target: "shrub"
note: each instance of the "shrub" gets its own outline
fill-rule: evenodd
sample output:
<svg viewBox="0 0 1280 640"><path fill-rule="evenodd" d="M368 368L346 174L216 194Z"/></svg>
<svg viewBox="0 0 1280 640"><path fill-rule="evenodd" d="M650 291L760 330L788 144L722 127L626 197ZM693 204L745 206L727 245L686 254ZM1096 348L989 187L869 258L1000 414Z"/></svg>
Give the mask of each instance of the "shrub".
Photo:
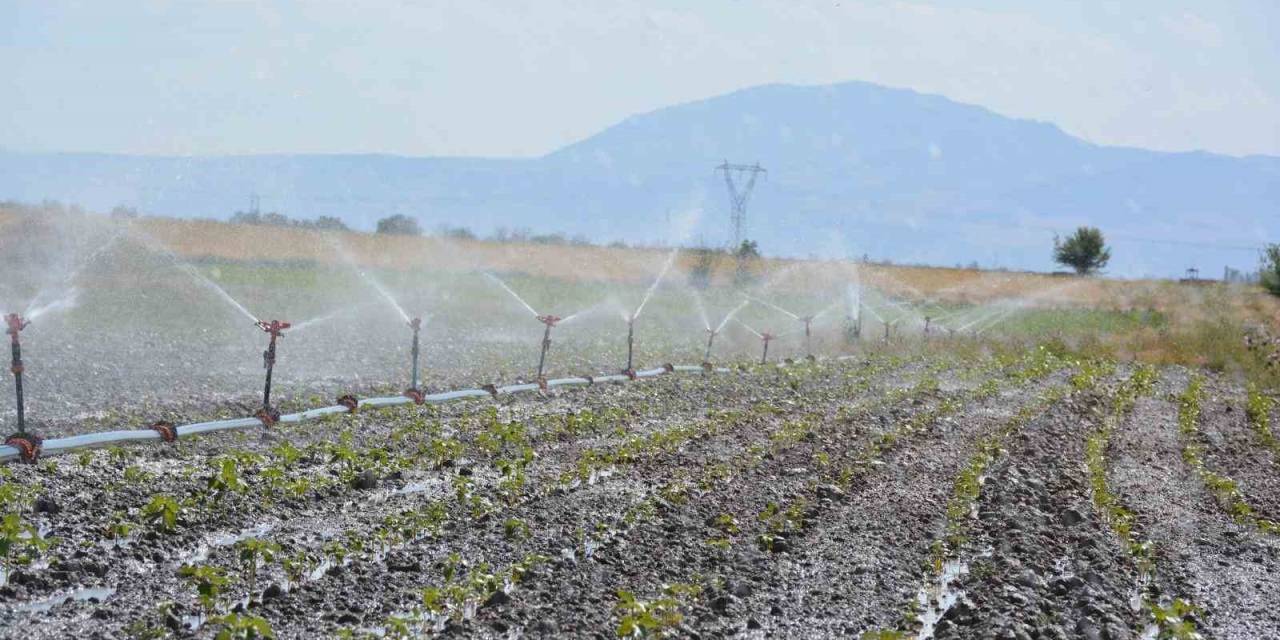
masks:
<svg viewBox="0 0 1280 640"><path fill-rule="evenodd" d="M1273 295L1280 296L1280 244L1268 244L1263 250L1261 263L1259 272L1260 276L1260 281L1265 290Z"/></svg>
<svg viewBox="0 0 1280 640"><path fill-rule="evenodd" d="M376 232L381 234L404 235L422 235L421 227L416 219L400 214L396 214L378 220L376 227Z"/></svg>

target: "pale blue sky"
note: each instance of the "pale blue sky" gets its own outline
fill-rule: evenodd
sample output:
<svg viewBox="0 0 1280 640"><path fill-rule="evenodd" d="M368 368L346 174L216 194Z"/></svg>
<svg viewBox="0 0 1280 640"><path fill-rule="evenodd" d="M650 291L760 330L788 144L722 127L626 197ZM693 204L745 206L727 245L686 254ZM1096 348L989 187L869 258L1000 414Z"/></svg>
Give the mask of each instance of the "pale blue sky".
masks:
<svg viewBox="0 0 1280 640"><path fill-rule="evenodd" d="M943 0L935 2L819 2L807 0L704 0L697 2L607 2L596 0L421 2L60 2L11 0L0 7L0 146L11 150L187 154L294 152L375 152L414 155L538 156L639 112L768 82L808 84L863 80L941 94L1010 115L1051 121L1090 141L1167 150L1204 149L1223 153L1280 155L1280 4L1271 0L1211 1L1131 0L1078 8L1075 3L1014 0Z"/></svg>

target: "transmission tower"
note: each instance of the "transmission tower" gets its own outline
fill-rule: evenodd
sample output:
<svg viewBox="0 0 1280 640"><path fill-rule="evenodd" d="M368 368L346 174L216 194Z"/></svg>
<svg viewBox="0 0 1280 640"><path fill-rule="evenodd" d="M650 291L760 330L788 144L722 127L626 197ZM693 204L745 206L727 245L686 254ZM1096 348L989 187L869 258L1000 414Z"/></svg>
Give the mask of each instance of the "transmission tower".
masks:
<svg viewBox="0 0 1280 640"><path fill-rule="evenodd" d="M730 250L736 250L745 239L746 213L747 204L759 174L767 172L758 163L751 165L730 164L726 160L723 164L716 167L716 171L723 172L730 200Z"/></svg>

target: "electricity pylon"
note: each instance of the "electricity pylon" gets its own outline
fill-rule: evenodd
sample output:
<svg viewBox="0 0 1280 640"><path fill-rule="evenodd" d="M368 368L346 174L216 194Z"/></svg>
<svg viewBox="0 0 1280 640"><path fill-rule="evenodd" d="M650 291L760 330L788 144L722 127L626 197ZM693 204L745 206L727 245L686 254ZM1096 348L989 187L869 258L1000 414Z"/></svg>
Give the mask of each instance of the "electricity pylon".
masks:
<svg viewBox="0 0 1280 640"><path fill-rule="evenodd" d="M745 239L746 215L747 204L759 174L767 172L758 163L751 165L730 164L726 160L723 164L716 167L716 171L723 172L730 200L730 251L737 250ZM743 176L747 178L744 185L742 183Z"/></svg>

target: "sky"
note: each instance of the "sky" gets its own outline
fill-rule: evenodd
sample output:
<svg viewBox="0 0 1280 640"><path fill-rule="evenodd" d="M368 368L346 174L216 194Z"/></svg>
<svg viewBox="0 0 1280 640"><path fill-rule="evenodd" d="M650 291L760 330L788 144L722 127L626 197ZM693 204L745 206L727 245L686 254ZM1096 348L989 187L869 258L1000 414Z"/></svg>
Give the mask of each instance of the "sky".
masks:
<svg viewBox="0 0 1280 640"><path fill-rule="evenodd" d="M1235 155L1280 153L1280 4L1272 0L1221 1L1153 0L1086 3L997 0L885 2L790 0L723 0L631 2L568 0L429 2L214 2L6 0L0 11L0 148L21 151L74 151L174 155L273 153L386 153L420 156L539 156L597 132L627 116L765 83L823 84L857 79L943 95L1012 116L1049 121L1091 142L1173 151L1198 149Z"/></svg>

